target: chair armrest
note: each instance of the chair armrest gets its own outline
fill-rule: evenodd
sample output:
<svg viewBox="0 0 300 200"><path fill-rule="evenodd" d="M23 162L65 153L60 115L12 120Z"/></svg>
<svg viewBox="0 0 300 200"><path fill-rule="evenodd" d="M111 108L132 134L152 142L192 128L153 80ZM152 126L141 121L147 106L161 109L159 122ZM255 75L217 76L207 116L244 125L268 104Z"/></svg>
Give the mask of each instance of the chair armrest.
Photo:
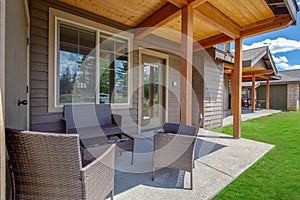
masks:
<svg viewBox="0 0 300 200"><path fill-rule="evenodd" d="M67 122L68 121L64 118L62 118L63 126L64 124L65 133L68 133Z"/></svg>
<svg viewBox="0 0 300 200"><path fill-rule="evenodd" d="M84 198L82 199L105 199L106 196L113 190L114 186L114 178L115 156L115 144L110 144L112 145L108 145L108 149L99 157L91 163L89 164L85 167L81 169L81 175L83 187L84 194Z"/></svg>
<svg viewBox="0 0 300 200"><path fill-rule="evenodd" d="M112 124L118 125L120 128L122 124L122 116L117 114L112 114Z"/></svg>
<svg viewBox="0 0 300 200"><path fill-rule="evenodd" d="M159 145L154 147L164 147L164 145L168 145L170 142L172 145L181 144L185 144L189 145L196 141L196 136L184 135L178 134L168 133L157 131L155 131L154 136L154 145L160 144Z"/></svg>

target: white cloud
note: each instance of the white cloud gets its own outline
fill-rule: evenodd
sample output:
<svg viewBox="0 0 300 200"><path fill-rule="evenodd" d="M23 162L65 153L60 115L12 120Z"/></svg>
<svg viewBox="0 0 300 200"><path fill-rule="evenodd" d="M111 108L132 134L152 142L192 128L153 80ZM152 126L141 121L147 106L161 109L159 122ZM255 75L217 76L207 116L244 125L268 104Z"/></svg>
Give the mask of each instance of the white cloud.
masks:
<svg viewBox="0 0 300 200"><path fill-rule="evenodd" d="M300 41L295 40L291 40L284 38L280 38L282 37L273 40L269 39L259 42L256 42L250 45L243 45L243 50L244 50L261 47L264 46L269 46L270 49L272 53L273 54L285 52L297 50L300 50Z"/></svg>
<svg viewBox="0 0 300 200"><path fill-rule="evenodd" d="M278 57L274 56L273 55L273 59L275 63L287 63L288 61L287 57L283 56Z"/></svg>
<svg viewBox="0 0 300 200"><path fill-rule="evenodd" d="M297 0L297 3L299 7L300 5L300 0Z"/></svg>
<svg viewBox="0 0 300 200"><path fill-rule="evenodd" d="M273 56L273 59L279 71L284 70L300 69L300 65L290 65L288 62L288 61L287 57L283 56L278 56L280 57Z"/></svg>

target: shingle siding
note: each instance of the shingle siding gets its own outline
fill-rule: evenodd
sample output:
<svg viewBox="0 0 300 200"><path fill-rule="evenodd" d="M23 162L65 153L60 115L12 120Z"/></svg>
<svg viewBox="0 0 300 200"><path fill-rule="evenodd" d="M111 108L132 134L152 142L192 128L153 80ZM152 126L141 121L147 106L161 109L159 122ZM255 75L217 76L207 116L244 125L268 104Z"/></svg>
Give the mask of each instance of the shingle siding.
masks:
<svg viewBox="0 0 300 200"><path fill-rule="evenodd" d="M223 64L219 62L214 62L211 57L205 57L204 62L204 118L204 126L206 127L213 128L220 127L222 126L223 116Z"/></svg>

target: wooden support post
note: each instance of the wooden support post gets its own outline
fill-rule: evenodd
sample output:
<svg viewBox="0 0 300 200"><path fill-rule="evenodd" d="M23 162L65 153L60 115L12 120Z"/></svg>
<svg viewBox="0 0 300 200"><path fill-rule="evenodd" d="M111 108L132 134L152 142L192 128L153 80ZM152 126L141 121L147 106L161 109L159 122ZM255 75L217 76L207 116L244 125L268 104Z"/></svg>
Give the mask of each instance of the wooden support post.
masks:
<svg viewBox="0 0 300 200"><path fill-rule="evenodd" d="M268 79L266 81L266 109L269 109L270 101L270 87L269 76Z"/></svg>
<svg viewBox="0 0 300 200"><path fill-rule="evenodd" d="M150 114L150 118L153 118L153 113L154 97L154 67L152 66L150 66L150 78L149 85L150 89L149 94L149 102Z"/></svg>
<svg viewBox="0 0 300 200"><path fill-rule="evenodd" d="M186 6L181 9L182 22L182 26L181 31L182 31L181 40L181 72L180 93L180 120L182 124L191 125L192 123L192 71L193 49L193 8L190 6Z"/></svg>
<svg viewBox="0 0 300 200"><path fill-rule="evenodd" d="M255 75L252 76L252 81L251 96L251 106L252 112L255 112L255 104L256 106L255 101Z"/></svg>
<svg viewBox="0 0 300 200"><path fill-rule="evenodd" d="M235 59L234 63L233 80L232 88L233 88L232 94L232 98L234 101L234 106L233 104L234 109L233 118L233 135L236 139L241 137L241 100L242 80L242 40L243 39L239 38L235 40Z"/></svg>

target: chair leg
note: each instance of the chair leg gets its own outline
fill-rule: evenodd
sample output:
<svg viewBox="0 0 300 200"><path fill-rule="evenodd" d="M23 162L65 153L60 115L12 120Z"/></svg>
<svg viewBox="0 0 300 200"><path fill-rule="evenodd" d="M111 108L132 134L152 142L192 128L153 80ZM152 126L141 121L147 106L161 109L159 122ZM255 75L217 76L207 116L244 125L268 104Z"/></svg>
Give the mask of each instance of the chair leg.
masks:
<svg viewBox="0 0 300 200"><path fill-rule="evenodd" d="M190 175L190 188L192 191L193 187L193 170L191 170Z"/></svg>
<svg viewBox="0 0 300 200"><path fill-rule="evenodd" d="M112 190L111 193L111 200L115 199L114 198L114 190Z"/></svg>
<svg viewBox="0 0 300 200"><path fill-rule="evenodd" d="M152 170L152 181L154 181L155 177L155 164L154 159L153 157Z"/></svg>
<svg viewBox="0 0 300 200"><path fill-rule="evenodd" d="M152 173L152 181L154 181L155 177L155 173L153 168Z"/></svg>
<svg viewBox="0 0 300 200"><path fill-rule="evenodd" d="M132 152L131 165L133 165L134 156L134 152L132 150Z"/></svg>

